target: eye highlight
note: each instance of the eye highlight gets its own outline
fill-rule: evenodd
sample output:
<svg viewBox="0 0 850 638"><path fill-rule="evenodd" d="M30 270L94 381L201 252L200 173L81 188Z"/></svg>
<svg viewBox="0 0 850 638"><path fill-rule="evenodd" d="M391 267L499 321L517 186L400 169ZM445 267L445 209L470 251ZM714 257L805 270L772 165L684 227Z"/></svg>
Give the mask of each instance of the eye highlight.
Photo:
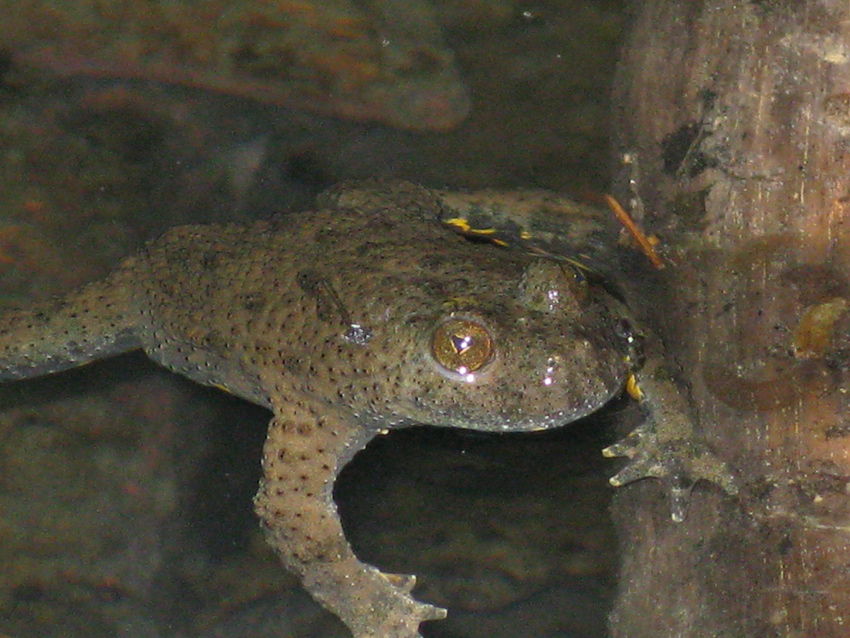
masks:
<svg viewBox="0 0 850 638"><path fill-rule="evenodd" d="M449 318L438 325L434 330L431 341L431 351L436 362L448 371L465 377L480 369L491 359L493 352L493 341L489 332L480 322L467 318Z"/></svg>

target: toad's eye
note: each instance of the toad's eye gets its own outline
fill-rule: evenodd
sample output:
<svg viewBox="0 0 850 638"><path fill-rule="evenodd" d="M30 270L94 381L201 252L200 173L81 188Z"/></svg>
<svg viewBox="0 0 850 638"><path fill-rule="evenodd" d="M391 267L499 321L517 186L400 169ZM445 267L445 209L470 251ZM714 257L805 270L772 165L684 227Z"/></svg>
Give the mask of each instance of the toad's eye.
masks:
<svg viewBox="0 0 850 638"><path fill-rule="evenodd" d="M440 365L450 372L465 376L483 367L491 359L493 352L493 342L489 331L479 322L465 318L450 318L440 324L436 327L432 336L431 347L433 357Z"/></svg>

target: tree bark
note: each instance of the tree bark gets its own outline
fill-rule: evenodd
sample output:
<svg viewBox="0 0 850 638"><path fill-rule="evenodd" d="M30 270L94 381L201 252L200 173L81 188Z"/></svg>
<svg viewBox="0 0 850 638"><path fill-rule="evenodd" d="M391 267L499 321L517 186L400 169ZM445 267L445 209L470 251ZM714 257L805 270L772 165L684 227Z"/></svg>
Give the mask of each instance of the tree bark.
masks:
<svg viewBox="0 0 850 638"><path fill-rule="evenodd" d="M850 636L850 434L848 376L850 365L850 105L850 4L834 0L640 0L630 38L625 45L615 89L615 136L618 154L628 153L634 162L619 165L617 196L640 214L648 231L657 235L671 265L663 272L664 293L647 283L648 310L691 391L703 433L715 451L736 469L742 492L734 498L703 482L694 490L689 518L682 524L670 523L658 482L646 481L621 489L614 506L622 544L621 585L611 624L613 638L778 637L822 638Z"/></svg>

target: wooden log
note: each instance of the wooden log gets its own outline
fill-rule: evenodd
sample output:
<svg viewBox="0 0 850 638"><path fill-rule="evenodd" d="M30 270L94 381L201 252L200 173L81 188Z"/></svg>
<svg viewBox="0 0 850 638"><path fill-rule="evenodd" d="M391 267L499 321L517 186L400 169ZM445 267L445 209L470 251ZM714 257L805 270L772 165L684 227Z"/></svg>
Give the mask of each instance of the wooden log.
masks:
<svg viewBox="0 0 850 638"><path fill-rule="evenodd" d="M624 50L615 88L615 143L619 160L627 153L632 164L619 164L617 195L640 214L648 231L658 235L671 265L661 274L647 277L645 311L677 360L705 434L713 449L735 469L743 490L734 498L703 482L693 492L689 519L679 525L669 522L664 495L657 482L644 481L620 490L614 508L622 546L621 584L611 623L613 637L843 638L850 635L850 400L847 377L850 366L850 44L850 4L836 0L643 0L634 3L635 21Z"/></svg>

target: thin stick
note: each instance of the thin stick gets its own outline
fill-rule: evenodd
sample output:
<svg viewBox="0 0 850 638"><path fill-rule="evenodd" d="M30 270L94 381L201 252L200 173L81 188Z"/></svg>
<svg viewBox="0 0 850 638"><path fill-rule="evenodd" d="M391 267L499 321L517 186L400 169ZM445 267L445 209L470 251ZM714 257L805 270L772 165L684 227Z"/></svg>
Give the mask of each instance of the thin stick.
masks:
<svg viewBox="0 0 850 638"><path fill-rule="evenodd" d="M657 269L661 269L665 268L665 264L654 248L651 242L630 216L615 198L608 194L604 194L604 198L609 208L618 220L634 239L649 260Z"/></svg>

